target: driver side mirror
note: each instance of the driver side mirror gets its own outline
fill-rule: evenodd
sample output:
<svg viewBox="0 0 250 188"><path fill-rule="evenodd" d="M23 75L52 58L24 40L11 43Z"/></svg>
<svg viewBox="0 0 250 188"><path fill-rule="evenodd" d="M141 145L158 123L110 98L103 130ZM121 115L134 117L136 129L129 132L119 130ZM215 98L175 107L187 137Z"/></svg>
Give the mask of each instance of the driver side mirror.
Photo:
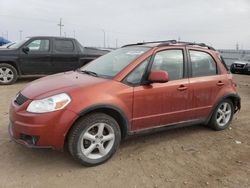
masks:
<svg viewBox="0 0 250 188"><path fill-rule="evenodd" d="M148 80L153 83L164 83L169 81L169 77L168 72L160 70L156 70L158 71L151 71L149 74Z"/></svg>
<svg viewBox="0 0 250 188"><path fill-rule="evenodd" d="M23 52L27 54L30 50L29 47L26 46L22 48Z"/></svg>

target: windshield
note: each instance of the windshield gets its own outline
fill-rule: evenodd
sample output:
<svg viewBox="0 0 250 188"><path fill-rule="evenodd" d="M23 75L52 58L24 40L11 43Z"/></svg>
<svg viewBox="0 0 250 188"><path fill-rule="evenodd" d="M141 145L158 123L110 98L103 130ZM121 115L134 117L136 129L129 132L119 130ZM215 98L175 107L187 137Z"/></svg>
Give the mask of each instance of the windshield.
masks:
<svg viewBox="0 0 250 188"><path fill-rule="evenodd" d="M12 49L16 49L23 45L28 39L29 41L29 38L25 38L25 39L14 44L8 47L8 48Z"/></svg>
<svg viewBox="0 0 250 188"><path fill-rule="evenodd" d="M10 48L8 47L12 45L16 43L7 43L7 44L0 46L0 48Z"/></svg>
<svg viewBox="0 0 250 188"><path fill-rule="evenodd" d="M127 66L132 62L135 60L150 49L152 49L150 47L132 46L128 47L126 47L118 49L98 58L85 66L81 68L81 71L87 73L85 72L90 72L95 74L98 76L104 76L102 77L112 78L115 76Z"/></svg>

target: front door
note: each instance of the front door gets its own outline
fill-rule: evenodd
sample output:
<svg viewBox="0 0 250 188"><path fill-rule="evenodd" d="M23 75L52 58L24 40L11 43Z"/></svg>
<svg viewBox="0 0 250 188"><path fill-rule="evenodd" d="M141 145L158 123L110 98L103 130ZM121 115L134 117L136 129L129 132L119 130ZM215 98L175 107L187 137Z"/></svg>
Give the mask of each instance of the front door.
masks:
<svg viewBox="0 0 250 188"><path fill-rule="evenodd" d="M21 65L21 72L26 75L39 74L47 74L52 73L51 68L51 49L50 40L48 39L34 39L24 46L29 48L29 51L25 52L24 52L22 48L20 52L20 57L19 61Z"/></svg>
<svg viewBox="0 0 250 188"><path fill-rule="evenodd" d="M184 75L184 48L178 48L176 49L167 49L160 51L156 52L153 59L152 66L151 70L160 70L167 71L169 75L169 81L165 83L154 83L149 85L139 86L134 87L134 95L133 112L132 129L135 130L147 129L156 127L161 126L168 125L189 120L191 114L187 112L190 107L189 92L189 80Z"/></svg>

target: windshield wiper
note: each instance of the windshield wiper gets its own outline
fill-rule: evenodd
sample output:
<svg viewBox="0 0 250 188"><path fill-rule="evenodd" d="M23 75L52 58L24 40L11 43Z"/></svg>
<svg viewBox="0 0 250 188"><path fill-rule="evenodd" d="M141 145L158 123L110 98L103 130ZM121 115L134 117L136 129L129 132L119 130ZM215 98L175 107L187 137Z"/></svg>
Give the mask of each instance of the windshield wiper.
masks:
<svg viewBox="0 0 250 188"><path fill-rule="evenodd" d="M82 72L86 74L91 75L96 77L100 76L98 74L92 71L84 70L79 70Z"/></svg>

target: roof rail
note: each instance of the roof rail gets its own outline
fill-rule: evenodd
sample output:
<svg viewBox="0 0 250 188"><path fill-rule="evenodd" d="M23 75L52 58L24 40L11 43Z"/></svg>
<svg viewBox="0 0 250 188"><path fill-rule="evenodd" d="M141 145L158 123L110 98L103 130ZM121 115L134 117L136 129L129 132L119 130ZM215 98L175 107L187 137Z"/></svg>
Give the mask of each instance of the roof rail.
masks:
<svg viewBox="0 0 250 188"><path fill-rule="evenodd" d="M183 41L171 40L167 40L163 41L155 41L145 42L141 42L133 44L130 44L122 46L123 47L138 45L150 44L157 43L155 44L159 43L161 43L156 46L158 47L167 46L172 44L176 44L191 45L203 47L209 48L208 49L216 51L213 47L210 46L205 44L206 43L202 43L188 42Z"/></svg>
<svg viewBox="0 0 250 188"><path fill-rule="evenodd" d="M177 42L176 40L166 40L164 41L155 41L145 42L141 42L132 44L128 44L121 47L124 47L138 45L150 44L157 43L166 43L164 44L169 43L169 44Z"/></svg>
<svg viewBox="0 0 250 188"><path fill-rule="evenodd" d="M191 45L203 47L209 48L208 49L216 51L213 47L210 46L205 44L206 43L201 43L189 42L181 41L177 41L173 43L170 44L178 44ZM163 44L159 44L158 47L165 46L169 45L169 43L161 43Z"/></svg>

